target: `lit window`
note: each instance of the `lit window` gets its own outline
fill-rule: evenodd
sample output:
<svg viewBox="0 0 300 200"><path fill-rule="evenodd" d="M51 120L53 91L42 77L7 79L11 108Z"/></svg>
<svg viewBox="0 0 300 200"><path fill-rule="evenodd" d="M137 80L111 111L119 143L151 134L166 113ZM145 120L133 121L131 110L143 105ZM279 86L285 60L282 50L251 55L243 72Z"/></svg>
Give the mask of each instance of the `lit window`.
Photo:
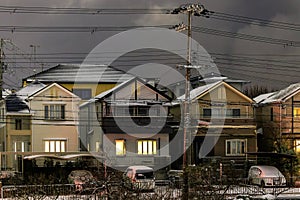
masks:
<svg viewBox="0 0 300 200"><path fill-rule="evenodd" d="M44 140L45 153L46 152L66 152L66 140L64 139L62 140Z"/></svg>
<svg viewBox="0 0 300 200"><path fill-rule="evenodd" d="M51 105L45 105L44 108L44 115L45 119L50 120L48 119L53 120L60 120L65 119L65 105L59 104L55 104Z"/></svg>
<svg viewBox="0 0 300 200"><path fill-rule="evenodd" d="M126 155L126 151L125 140L123 139L118 139L120 140L115 140L116 146L116 155L121 156Z"/></svg>
<svg viewBox="0 0 300 200"><path fill-rule="evenodd" d="M236 156L243 155L245 154L246 146L246 140L238 139L234 139L230 140L226 140L226 155L229 156Z"/></svg>
<svg viewBox="0 0 300 200"><path fill-rule="evenodd" d="M157 145L156 140L139 140L138 143L138 154L141 155L155 155L157 153L156 148L157 150Z"/></svg>
<svg viewBox="0 0 300 200"><path fill-rule="evenodd" d="M13 151L16 152L28 152L30 147L29 146L29 142L27 141L14 141L13 144Z"/></svg>
<svg viewBox="0 0 300 200"><path fill-rule="evenodd" d="M296 107L295 109L294 107L294 117L300 117L300 107Z"/></svg>
<svg viewBox="0 0 300 200"><path fill-rule="evenodd" d="M300 153L300 140L296 140L295 143L295 149L296 153Z"/></svg>

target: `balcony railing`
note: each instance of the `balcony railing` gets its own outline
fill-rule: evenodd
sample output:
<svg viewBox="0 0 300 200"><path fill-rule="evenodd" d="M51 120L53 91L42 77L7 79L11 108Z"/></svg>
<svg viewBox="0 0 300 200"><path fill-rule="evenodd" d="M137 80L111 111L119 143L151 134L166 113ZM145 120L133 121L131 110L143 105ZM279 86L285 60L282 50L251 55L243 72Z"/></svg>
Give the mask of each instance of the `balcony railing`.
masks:
<svg viewBox="0 0 300 200"><path fill-rule="evenodd" d="M134 124L138 126L142 126L147 127L150 131L151 129L152 128L157 128L156 125L161 123L158 122L162 122L164 125L160 132L163 133L171 133L172 131L171 126L175 123L172 116L150 116L152 117L146 116L107 116L102 118L102 127L104 131L104 133L123 133L123 132L118 126L120 123L126 125ZM151 119L152 120L157 123L151 123ZM116 119L118 121L118 125L116 121Z"/></svg>

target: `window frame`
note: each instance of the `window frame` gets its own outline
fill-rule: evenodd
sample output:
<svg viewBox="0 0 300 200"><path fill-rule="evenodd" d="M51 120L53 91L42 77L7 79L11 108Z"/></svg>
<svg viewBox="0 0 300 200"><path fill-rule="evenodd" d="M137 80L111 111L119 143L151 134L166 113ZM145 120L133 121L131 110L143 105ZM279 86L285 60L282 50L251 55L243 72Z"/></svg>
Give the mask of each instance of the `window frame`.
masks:
<svg viewBox="0 0 300 200"><path fill-rule="evenodd" d="M116 151L115 154L117 156L126 156L126 140L124 139L115 139L115 147L116 147L115 150ZM121 141L120 142L122 141L122 149L120 149L117 147L118 145L117 146L117 141ZM118 153L119 151L120 153L120 154Z"/></svg>
<svg viewBox="0 0 300 200"><path fill-rule="evenodd" d="M14 123L12 129L13 130L31 130L31 125L30 118L28 117L17 117L15 118L14 119Z"/></svg>
<svg viewBox="0 0 300 200"><path fill-rule="evenodd" d="M225 155L228 156L245 156L245 154L247 150L247 139L229 139L225 140ZM231 144L228 144L229 143ZM233 145L234 144L236 145Z"/></svg>
<svg viewBox="0 0 300 200"><path fill-rule="evenodd" d="M56 139L48 138L50 139L43 139L44 148L44 152L58 153L63 152L67 152L67 140L66 138ZM59 149L58 146L58 141L59 143ZM48 147L46 146L48 143ZM54 151L51 150L54 149ZM54 146L51 146L52 145Z"/></svg>
<svg viewBox="0 0 300 200"><path fill-rule="evenodd" d="M73 93L79 97L83 100L88 100L92 98L92 89L88 88L74 88L73 90L72 88L72 93Z"/></svg>
<svg viewBox="0 0 300 200"><path fill-rule="evenodd" d="M137 140L137 154L140 156L153 156L158 154L158 141L154 139L141 139Z"/></svg>
<svg viewBox="0 0 300 200"><path fill-rule="evenodd" d="M55 104L57 103L53 104L44 104L44 119L47 120L65 120L66 118L66 104L59 103Z"/></svg>

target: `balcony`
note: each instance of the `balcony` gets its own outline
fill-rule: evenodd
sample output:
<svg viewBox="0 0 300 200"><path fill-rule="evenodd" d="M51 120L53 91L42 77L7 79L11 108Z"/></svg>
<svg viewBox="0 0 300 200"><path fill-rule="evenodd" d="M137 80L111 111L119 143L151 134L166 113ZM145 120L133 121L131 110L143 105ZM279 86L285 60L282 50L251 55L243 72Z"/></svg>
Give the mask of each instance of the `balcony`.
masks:
<svg viewBox="0 0 300 200"><path fill-rule="evenodd" d="M172 116L150 116L152 117L146 116L106 116L102 118L102 127L104 131L104 133L112 133L116 134L120 133L124 133L124 131L119 128L120 123L121 124L125 126L130 125L134 123L138 127L138 126L145 127L151 132L151 129L157 129L158 127L154 125L159 124L164 124L163 128L160 131L160 133L168 133L166 134L172 133L172 129L171 126L175 123ZM141 132L137 131L140 129L136 128L133 128L131 133L140 133L141 135ZM156 122L157 123L151 123L151 119ZM118 123L116 121L117 119Z"/></svg>
<svg viewBox="0 0 300 200"><path fill-rule="evenodd" d="M211 122L212 122L217 125L220 124L222 124L232 126L240 126L244 125L245 126L256 125L254 118L245 117L241 117L231 118L227 117L224 119L218 118L214 118L213 121L209 118L205 117L206 118L200 118L201 121L210 123Z"/></svg>

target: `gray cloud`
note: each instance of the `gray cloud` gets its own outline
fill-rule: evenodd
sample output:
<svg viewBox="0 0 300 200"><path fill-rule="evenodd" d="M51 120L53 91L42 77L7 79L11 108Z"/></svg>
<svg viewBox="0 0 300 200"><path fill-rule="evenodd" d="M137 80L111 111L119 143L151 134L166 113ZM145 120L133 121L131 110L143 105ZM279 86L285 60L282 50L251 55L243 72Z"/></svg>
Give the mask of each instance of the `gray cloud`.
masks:
<svg viewBox="0 0 300 200"><path fill-rule="evenodd" d="M0 13L1 25L48 26L86 26L90 25L107 26L155 25L156 24L176 24L186 20L186 16L182 15L131 15L127 16L121 15L97 15L93 16L75 15L38 15L8 14ZM32 44L41 46L37 50L38 53L61 52L83 52L87 53L100 42L118 32L98 32L93 34L89 33L1 33L1 37L12 39L20 48L30 53L33 50L28 46ZM240 0L229 0L225 1L215 0L203 0L202 2L208 10L270 20L281 21L298 24L300 18L299 14L300 2L295 0L286 1L284 0L262 0L258 1ZM230 54L277 54L281 55L292 54L299 54L299 48L285 47L281 46L229 38L198 33L193 33L193 38L195 39L211 53L216 52ZM173 1L145 0L103 0L99 1L93 0L57 1L59 0L47 1L29 0L25 1L17 0L7 0L1 2L1 5L36 6L63 7L100 8L174 8L186 2L177 0ZM215 29L241 33L293 40L300 40L299 35L297 31L286 31L277 29L254 26L211 19L199 18L193 18L193 26L206 27ZM231 71L226 71L226 67L219 66L221 70L224 74L233 78L240 78L249 79L256 83L260 82L259 75L255 72L260 72L260 68L252 68L233 66ZM265 81L267 85L272 85L273 80L285 78L284 82L278 82L277 87L281 87L300 79L296 77L292 78L288 76L277 77L275 73L285 73L281 71L275 71L269 74L270 79ZM14 73L6 74L6 80L9 79L21 85L20 79L33 72L33 70L16 68ZM244 71L244 75L242 77L240 69L244 69L256 71L252 73ZM192 1L191 2L198 3L198 1ZM21 66L29 65L28 63ZM54 64L49 63L50 66Z"/></svg>

